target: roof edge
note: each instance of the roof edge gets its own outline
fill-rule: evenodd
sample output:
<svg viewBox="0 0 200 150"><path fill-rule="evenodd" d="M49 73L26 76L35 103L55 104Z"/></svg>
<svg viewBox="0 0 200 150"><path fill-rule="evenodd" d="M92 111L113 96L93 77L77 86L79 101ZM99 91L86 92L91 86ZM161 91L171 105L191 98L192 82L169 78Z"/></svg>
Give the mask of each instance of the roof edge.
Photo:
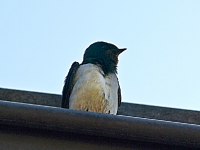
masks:
<svg viewBox="0 0 200 150"><path fill-rule="evenodd" d="M15 102L1 101L0 99L0 124L5 125L9 125L25 127L35 128L67 132L80 133L90 135L109 137L116 138L132 140L142 141L180 146L184 146L191 147L200 148L200 126L198 125L182 123L149 119L134 117L117 115L113 115L80 111L73 110L54 107L29 104Z"/></svg>

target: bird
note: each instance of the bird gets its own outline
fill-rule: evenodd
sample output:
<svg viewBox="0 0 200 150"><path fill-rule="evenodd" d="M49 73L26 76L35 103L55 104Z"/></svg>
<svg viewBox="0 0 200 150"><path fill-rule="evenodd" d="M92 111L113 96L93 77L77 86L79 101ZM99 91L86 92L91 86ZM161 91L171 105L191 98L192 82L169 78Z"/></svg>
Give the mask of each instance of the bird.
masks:
<svg viewBox="0 0 200 150"><path fill-rule="evenodd" d="M83 59L82 63L77 62L73 62L65 79L63 88L62 93L62 97L61 108L63 108L93 112L116 115L122 99L121 95L121 91L117 75L117 71L118 57L122 52L126 50L126 48L119 48L113 44L102 41L97 41L89 46L84 52Z"/></svg>

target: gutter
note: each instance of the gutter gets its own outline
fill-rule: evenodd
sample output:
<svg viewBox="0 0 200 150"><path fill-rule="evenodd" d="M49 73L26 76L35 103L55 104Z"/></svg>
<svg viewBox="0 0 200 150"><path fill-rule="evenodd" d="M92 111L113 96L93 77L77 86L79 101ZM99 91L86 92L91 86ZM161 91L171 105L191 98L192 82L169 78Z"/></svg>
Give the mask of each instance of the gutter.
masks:
<svg viewBox="0 0 200 150"><path fill-rule="evenodd" d="M165 120L169 121L187 123L192 124L196 124L200 125L200 111L189 110L183 109L171 108L156 106L140 104L122 102L118 110L118 114L121 115L138 117L143 118L147 118L161 120ZM34 104L47 106L60 107L61 103L61 95L57 94L53 94L37 92L10 89L2 88L0 86L0 100L4 100L9 101L24 103Z"/></svg>
<svg viewBox="0 0 200 150"><path fill-rule="evenodd" d="M118 115L113 115L80 111L66 109L55 107L21 103L15 102L11 102L0 100L0 125L8 125L24 127L57 131L60 131L68 133L78 133L97 136L105 137L118 138L122 140L127 140L140 141L163 144L196 148L200 148L200 127L199 125L174 122L151 119Z"/></svg>

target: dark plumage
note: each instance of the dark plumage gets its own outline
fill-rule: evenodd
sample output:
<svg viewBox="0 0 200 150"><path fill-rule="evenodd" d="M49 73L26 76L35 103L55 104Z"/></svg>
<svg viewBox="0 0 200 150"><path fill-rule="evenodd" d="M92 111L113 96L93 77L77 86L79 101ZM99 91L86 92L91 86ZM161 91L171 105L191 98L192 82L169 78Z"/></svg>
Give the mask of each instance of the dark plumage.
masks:
<svg viewBox="0 0 200 150"><path fill-rule="evenodd" d="M121 91L116 74L117 73L118 55L123 52L126 48L120 49L114 45L109 43L103 42L95 42L88 47L85 51L83 58L83 61L80 65L77 61L73 63L65 80L65 82L62 93L62 102L61 107L64 108L78 109L82 110L99 112L116 114L116 107L120 105L121 101ZM117 102L117 106L116 105Z"/></svg>
<svg viewBox="0 0 200 150"><path fill-rule="evenodd" d="M96 64L100 65L105 74L110 73L117 73L118 55L125 50L127 48L119 49L114 45L109 43L103 42L97 42L92 44L91 44L86 50L84 54L82 65L83 64L89 63Z"/></svg>

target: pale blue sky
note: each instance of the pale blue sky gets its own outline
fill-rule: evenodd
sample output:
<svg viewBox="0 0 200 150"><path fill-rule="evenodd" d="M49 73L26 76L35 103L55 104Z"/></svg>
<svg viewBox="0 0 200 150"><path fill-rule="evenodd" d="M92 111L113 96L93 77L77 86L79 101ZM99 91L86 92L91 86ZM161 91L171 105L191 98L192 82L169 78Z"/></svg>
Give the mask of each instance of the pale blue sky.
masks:
<svg viewBox="0 0 200 150"><path fill-rule="evenodd" d="M200 8L200 1L196 0L165 0L121 1L117 0L107 1L103 0L99 1L94 1L90 0L86 1L36 0L32 1L22 0L1 0L0 11L0 87L7 88L51 93L61 94L64 79L73 61L77 61L81 62L84 51L91 43L101 40L115 44L119 47L125 47L128 49L119 58L118 75L122 91L122 97L124 102L126 102L189 109L200 110Z"/></svg>

